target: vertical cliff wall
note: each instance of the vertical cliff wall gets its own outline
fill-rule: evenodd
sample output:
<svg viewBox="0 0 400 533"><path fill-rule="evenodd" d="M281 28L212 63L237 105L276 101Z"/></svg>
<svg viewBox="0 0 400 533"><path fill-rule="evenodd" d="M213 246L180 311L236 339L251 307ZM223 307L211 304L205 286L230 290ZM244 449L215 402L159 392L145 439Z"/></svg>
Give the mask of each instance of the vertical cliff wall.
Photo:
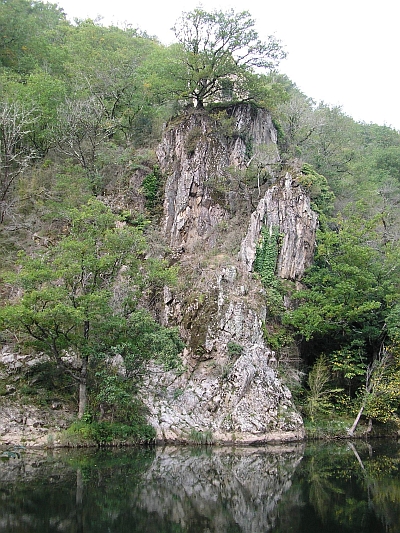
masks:
<svg viewBox="0 0 400 533"><path fill-rule="evenodd" d="M211 115L203 111L193 111L169 124L157 152L161 171L166 176L163 230L171 247L180 251L180 284L177 289L165 291L164 321L168 324L178 325L187 347L183 355L184 371L180 376L154 371L145 383L149 420L156 427L158 438L168 441L202 440L225 442L261 442L302 438L304 432L301 417L292 401L291 393L278 377L275 354L266 344L263 335L263 323L267 321L264 290L251 271L262 226L278 228L282 238L277 270L280 277L298 281L312 259L317 218L310 208L309 199L289 172L284 177L274 174L275 165L279 162L275 130L268 112L243 104ZM251 210L249 201L240 203L241 198L249 198L246 182L252 164L257 181L255 188L259 203ZM262 170L263 180L258 179Z"/></svg>
<svg viewBox="0 0 400 533"><path fill-rule="evenodd" d="M291 173L287 172L278 184L268 189L259 202L257 208L251 215L246 235L241 244L240 253L240 258L250 273L252 269L256 254L257 245L263 225L270 229L277 227L282 238L277 264L277 275L284 279L297 280L301 279L305 269L310 265L313 258L317 223L317 214L310 208L310 198L296 182Z"/></svg>
<svg viewBox="0 0 400 533"><path fill-rule="evenodd" d="M276 163L279 159L276 147L276 132L269 115L266 111L248 106L235 106L224 113L221 121L221 114L210 115L202 111L192 111L167 127L162 141L157 151L161 169L167 177L165 191L163 227L172 247L186 246L199 238L208 238L211 229L228 216L226 210L216 198L218 190L229 182L232 169L244 169L250 158L255 157L266 166ZM271 150L264 150L268 145Z"/></svg>

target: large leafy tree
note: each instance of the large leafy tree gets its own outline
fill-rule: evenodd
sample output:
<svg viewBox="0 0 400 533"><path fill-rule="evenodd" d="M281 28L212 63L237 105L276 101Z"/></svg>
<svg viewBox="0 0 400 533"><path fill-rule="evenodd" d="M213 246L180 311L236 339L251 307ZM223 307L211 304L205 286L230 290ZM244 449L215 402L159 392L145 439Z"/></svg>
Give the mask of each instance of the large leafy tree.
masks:
<svg viewBox="0 0 400 533"><path fill-rule="evenodd" d="M399 278L398 247L394 244L389 244L382 240L382 229L379 217L367 222L355 214L347 220L339 218L332 225L333 229L326 228L319 232L318 243L314 264L304 279L305 289L296 294L300 304L294 309L287 312L285 318L286 323L292 325L301 336L305 350L309 355L309 363L317 355L322 352L327 355L336 373L348 381L365 374L367 364L377 358L387 340L388 332L386 320L395 307L399 297Z"/></svg>
<svg viewBox="0 0 400 533"><path fill-rule="evenodd" d="M91 363L101 353L118 353L124 358L127 371L135 370L151 356L161 359L165 356L170 366L181 344L176 335L166 335L165 331L136 307L138 300L144 290L161 277L165 280L164 266L160 264L156 270L153 263L148 276L143 256L146 244L143 235L138 229L124 225L106 206L97 200L90 200L86 206L71 210L68 222L68 234L57 244L31 257L26 256L20 259L20 268L17 274L11 274L6 278L18 292L0 311L0 320L5 331L17 333L36 349L46 353L56 366L72 375L79 385L79 417L83 417L88 401L87 387L90 369L97 367ZM141 350L139 339L142 334L146 340L147 350ZM120 292L115 290L116 284L123 288Z"/></svg>
<svg viewBox="0 0 400 533"><path fill-rule="evenodd" d="M232 9L225 12L219 11L207 12L199 7L191 12L184 13L172 29L181 46L180 57L181 64L180 75L182 86L180 97L193 99L197 106L202 107L206 101L220 98L225 95L229 97L235 95L239 98L246 98L249 86L248 76L256 69L272 69L276 67L281 59L285 58L285 53L279 41L271 35L266 42L262 42L254 28L255 23L247 10L236 14Z"/></svg>

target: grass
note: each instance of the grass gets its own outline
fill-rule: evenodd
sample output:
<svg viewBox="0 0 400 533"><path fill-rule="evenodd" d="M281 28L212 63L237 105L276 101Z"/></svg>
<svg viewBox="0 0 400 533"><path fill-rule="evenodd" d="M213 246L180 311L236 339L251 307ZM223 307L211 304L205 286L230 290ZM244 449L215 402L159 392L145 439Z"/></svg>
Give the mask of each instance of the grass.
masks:
<svg viewBox="0 0 400 533"><path fill-rule="evenodd" d="M201 431L196 430L192 428L188 436L188 439L191 444L198 445L210 445L214 444L214 439L211 430Z"/></svg>
<svg viewBox="0 0 400 533"><path fill-rule="evenodd" d="M308 440L329 439L345 438L349 437L347 433L352 424L353 420L349 418L319 418L312 421L305 418L304 423L306 434Z"/></svg>
<svg viewBox="0 0 400 533"><path fill-rule="evenodd" d="M77 420L66 430L61 434L61 442L66 446L80 447L81 446L96 446L100 447L107 446L130 445L149 443L154 441L156 434L153 427L144 423L129 424L106 422L89 422L81 420Z"/></svg>

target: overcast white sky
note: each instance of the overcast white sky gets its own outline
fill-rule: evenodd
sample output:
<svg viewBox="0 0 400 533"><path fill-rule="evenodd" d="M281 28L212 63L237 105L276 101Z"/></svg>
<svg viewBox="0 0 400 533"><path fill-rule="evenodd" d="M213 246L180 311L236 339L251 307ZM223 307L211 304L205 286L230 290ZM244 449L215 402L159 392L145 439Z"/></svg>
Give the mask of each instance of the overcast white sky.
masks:
<svg viewBox="0 0 400 533"><path fill-rule="evenodd" d="M174 41L174 34L169 30L183 11L190 11L200 5L208 11L233 9L237 11L248 10L256 21L256 28L261 38L265 39L273 33L285 46L289 56L281 63L280 71L288 75L306 95L331 105L340 105L343 111L358 121L371 122L388 125L400 130L400 26L400 5L398 0L338 0L331 2L320 0L201 0L143 0L139 1L119 0L52 0L63 8L69 19L103 16L103 25L125 22L158 37L165 45Z"/></svg>

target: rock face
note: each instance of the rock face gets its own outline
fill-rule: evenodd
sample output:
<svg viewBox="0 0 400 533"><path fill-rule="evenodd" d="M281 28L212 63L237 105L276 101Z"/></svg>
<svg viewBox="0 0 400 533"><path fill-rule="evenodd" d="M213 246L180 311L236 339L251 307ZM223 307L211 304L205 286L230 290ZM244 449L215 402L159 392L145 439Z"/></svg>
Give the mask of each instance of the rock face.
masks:
<svg viewBox="0 0 400 533"><path fill-rule="evenodd" d="M0 445L12 445L37 446L41 447L46 446L52 446L56 444L60 431L67 428L73 419L73 413L61 409L60 405L55 405L52 410L44 409L40 409L35 406L27 404L23 404L7 399L2 399L0 405Z"/></svg>
<svg viewBox="0 0 400 533"><path fill-rule="evenodd" d="M165 190L164 213L164 231L173 247L185 246L194 240L205 237L215 225L227 218L227 212L216 199L216 189L229 179L229 169L244 169L249 157L256 157L266 165L274 164L279 159L276 147L276 132L269 115L265 110L254 109L250 106L234 106L222 122L203 112L192 112L187 114L179 124L169 126L157 151L162 171L168 176Z"/></svg>
<svg viewBox="0 0 400 533"><path fill-rule="evenodd" d="M315 234L317 226L317 214L311 210L309 196L298 186L290 173L286 173L280 183L267 190L264 196L259 202L257 209L252 213L247 233L241 244L240 258L250 272L256 255L256 249L263 224L269 228L278 228L282 239L277 265L277 275L283 279L300 280L306 267L310 265L314 254Z"/></svg>
<svg viewBox="0 0 400 533"><path fill-rule="evenodd" d="M0 395L0 445L52 446L56 441L61 430L66 428L73 421L74 413L70 411L57 400L53 401L49 409L41 409L36 406L18 400L17 389L17 384L20 373L23 369L28 369L34 365L47 360L45 356L39 354L23 355L13 353L11 348L6 345L0 350L0 383L10 381Z"/></svg>
<svg viewBox="0 0 400 533"><path fill-rule="evenodd" d="M227 251L224 241L232 238L233 225L230 207L237 199L232 192L232 176L245 170L254 161L271 175L279 157L276 145L276 133L269 115L265 110L256 110L247 105L231 108L221 122L203 112L190 112L179 122L168 126L158 152L160 167L166 177L163 228L170 245L180 250L181 287L173 292L165 290L164 323L178 325L187 345L183 358L185 370L181 376L154 371L145 383L149 421L156 429L159 440L172 442L177 441L243 442L250 443L301 439L304 435L302 419L294 404L289 390L280 380L274 352L266 345L263 334L263 323L268 319L263 288L251 273L262 226L279 229L282 239L276 271L281 278L299 280L312 259L317 217L310 207L310 200L289 172L284 177L274 176L275 184L261 191L258 205L253 213L240 212L234 229L238 246ZM218 228L227 233L218 236Z"/></svg>

